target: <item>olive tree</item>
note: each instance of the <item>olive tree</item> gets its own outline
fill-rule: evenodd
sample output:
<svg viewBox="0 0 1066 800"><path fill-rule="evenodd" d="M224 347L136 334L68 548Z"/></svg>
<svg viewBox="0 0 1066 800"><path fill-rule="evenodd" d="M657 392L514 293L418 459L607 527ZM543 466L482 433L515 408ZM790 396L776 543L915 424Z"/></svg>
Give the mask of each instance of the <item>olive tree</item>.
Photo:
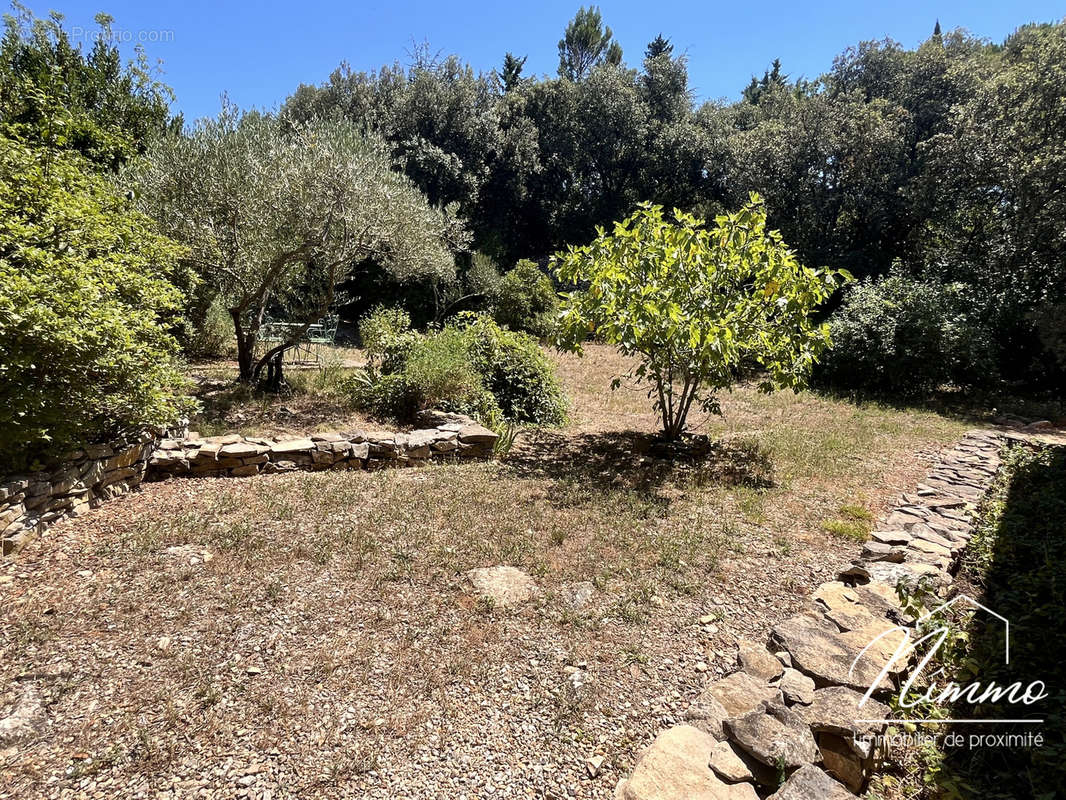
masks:
<svg viewBox="0 0 1066 800"><path fill-rule="evenodd" d="M409 179L394 170L387 146L347 121L330 118L283 124L274 115L238 111L227 104L217 118L200 121L188 135L167 137L154 143L145 161L130 171L143 206L169 235L187 246L189 262L198 274L217 289L234 323L241 381L256 381L269 364L272 384L280 383L280 355L292 342L284 342L256 357L256 347L265 314L272 306L283 306L292 320L306 327L330 308L336 287L356 261L374 258L398 278L430 274L448 278L455 270L451 248L465 246L465 235L447 212L432 207Z"/></svg>
<svg viewBox="0 0 1066 800"><path fill-rule="evenodd" d="M802 267L776 231L766 231L766 210L756 194L751 199L739 212L718 217L709 230L699 218L676 210L669 220L660 206L645 204L608 234L602 228L593 243L556 255L552 261L560 281L574 289L564 296L560 344L580 353L582 342L591 335L616 346L623 354L640 359L631 377L650 384L649 395L661 415L664 437L675 440L684 432L689 411L696 403L709 413L720 413L717 393L734 385L744 367L760 368L759 389L803 388L812 366L829 342L828 326L811 321L811 312L827 299L846 273Z"/></svg>

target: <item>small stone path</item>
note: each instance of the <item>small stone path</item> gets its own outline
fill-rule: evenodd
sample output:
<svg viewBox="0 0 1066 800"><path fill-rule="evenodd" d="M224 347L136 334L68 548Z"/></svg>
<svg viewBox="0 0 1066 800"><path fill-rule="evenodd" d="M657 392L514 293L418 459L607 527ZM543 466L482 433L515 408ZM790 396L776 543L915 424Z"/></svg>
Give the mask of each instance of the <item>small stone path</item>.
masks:
<svg viewBox="0 0 1066 800"><path fill-rule="evenodd" d="M688 723L667 729L640 755L628 779L620 780L615 793L617 800L752 800L768 794L771 800L844 800L863 790L884 755L866 743L888 726L862 720L890 718L890 708L872 698L860 708L859 701L889 663L903 634L894 628L905 623L896 587L925 578L943 596L951 585L959 554L971 537L974 512L1000 467L1000 452L1007 438L997 431L973 431L946 452L913 494L904 494L894 509L878 524L855 563L841 573L838 580L821 585L812 593L806 612L775 625L766 646L740 642L738 671L709 683L686 715ZM884 696L906 666L894 666L877 688ZM891 631L859 658L864 648L885 631Z"/></svg>

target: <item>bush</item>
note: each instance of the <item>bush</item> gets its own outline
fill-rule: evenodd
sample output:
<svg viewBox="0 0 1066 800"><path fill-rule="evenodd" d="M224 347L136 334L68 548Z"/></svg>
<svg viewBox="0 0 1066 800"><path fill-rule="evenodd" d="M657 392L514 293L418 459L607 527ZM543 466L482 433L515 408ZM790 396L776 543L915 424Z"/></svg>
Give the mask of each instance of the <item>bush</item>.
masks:
<svg viewBox="0 0 1066 800"><path fill-rule="evenodd" d="M502 329L490 319L472 314L461 314L454 323L424 336L408 331L388 338L379 358L380 371L372 369L350 382L350 393L355 406L380 416L410 417L420 409L435 408L470 414L491 425L504 421L523 424L554 425L565 420L565 403L552 365L531 336Z"/></svg>
<svg viewBox="0 0 1066 800"><path fill-rule="evenodd" d="M833 345L817 370L820 381L839 388L902 396L925 395L948 383L967 384L992 371L987 334L966 314L970 305L961 286L910 277L897 269L883 278L865 281L850 289L843 304L830 318L830 333Z"/></svg>
<svg viewBox="0 0 1066 800"><path fill-rule="evenodd" d="M417 334L411 330L411 316L403 309L378 306L359 322L358 326L360 339L370 370L388 373L394 373L399 371L409 349L418 339Z"/></svg>
<svg viewBox="0 0 1066 800"><path fill-rule="evenodd" d="M191 407L174 360L179 346L168 330L174 323L183 298L172 284L179 248L155 233L149 219L134 211L109 182L91 173L85 161L74 153L41 150L0 137L0 432L0 463L20 469L41 454L172 422Z"/></svg>
<svg viewBox="0 0 1066 800"><path fill-rule="evenodd" d="M491 417L496 409L491 394L487 392L483 380L470 356L468 338L464 330L450 326L419 340L409 351L402 372L407 388L409 405L416 410L432 408L469 414L483 418Z"/></svg>
<svg viewBox="0 0 1066 800"><path fill-rule="evenodd" d="M233 325L231 317L220 298L216 296L203 309L198 320L194 320L186 344L186 350L190 356L205 358L220 358L235 353L235 344L233 334Z"/></svg>
<svg viewBox="0 0 1066 800"><path fill-rule="evenodd" d="M483 379L505 419L514 422L534 424L559 425L566 420L566 404L552 364L531 336L521 333L502 329L489 318L478 317L468 321L464 332L470 358L476 371Z"/></svg>
<svg viewBox="0 0 1066 800"><path fill-rule="evenodd" d="M532 261L520 260L512 270L503 276L499 286L494 317L497 322L515 331L525 331L543 340L554 335L559 302L551 279Z"/></svg>

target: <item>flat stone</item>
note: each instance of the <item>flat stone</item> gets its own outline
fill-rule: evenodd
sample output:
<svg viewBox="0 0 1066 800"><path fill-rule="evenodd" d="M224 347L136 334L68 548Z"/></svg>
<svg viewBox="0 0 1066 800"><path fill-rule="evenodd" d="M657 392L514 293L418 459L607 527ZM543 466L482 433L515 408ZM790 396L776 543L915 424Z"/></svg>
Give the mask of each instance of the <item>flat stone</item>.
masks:
<svg viewBox="0 0 1066 800"><path fill-rule="evenodd" d="M537 594L537 586L529 575L511 566L494 566L469 570L466 574L476 592L481 596L491 599L495 605L503 607L519 604L531 599Z"/></svg>
<svg viewBox="0 0 1066 800"><path fill-rule="evenodd" d="M616 800L759 800L754 788L750 783L728 783L722 780L711 770L709 763L717 742L715 738L691 726L679 724L660 733L652 744L640 755L629 778L618 785L615 792Z"/></svg>
<svg viewBox="0 0 1066 800"><path fill-rule="evenodd" d="M219 456L236 457L254 456L264 452L268 448L244 441L224 445L219 452Z"/></svg>
<svg viewBox="0 0 1066 800"><path fill-rule="evenodd" d="M710 758L709 765L718 777L729 783L738 783L744 781L750 781L753 777L752 772L738 754L731 743L724 741L720 741L715 745Z"/></svg>
<svg viewBox="0 0 1066 800"><path fill-rule="evenodd" d="M717 699L704 691L699 700L687 709L684 714L684 719L700 730L708 733L717 739L725 738L724 721L731 716Z"/></svg>
<svg viewBox="0 0 1066 800"><path fill-rule="evenodd" d="M21 694L10 715L0 720L0 748L5 748L36 735L42 730L46 723L46 713L40 697L32 687L27 687Z"/></svg>
<svg viewBox="0 0 1066 800"><path fill-rule="evenodd" d="M812 677L818 686L843 685L864 691L872 685L887 691L893 688L886 678L879 678L883 664L869 653L859 657L860 648L853 646L829 621L808 615L799 615L777 624L773 629L773 636L792 657L794 667Z"/></svg>
<svg viewBox="0 0 1066 800"><path fill-rule="evenodd" d="M886 705L872 698L863 702L864 694L841 686L835 686L817 690L810 704L794 709L815 733L831 733L847 739L855 739L861 755L869 755L869 748L861 744L863 737L870 737L882 731L886 725L876 722L862 722L861 720L891 719L891 709Z"/></svg>
<svg viewBox="0 0 1066 800"><path fill-rule="evenodd" d="M819 734L818 744L822 757L822 766L827 773L839 781L852 792L860 792L866 784L874 769L874 758L862 758L843 737L831 734Z"/></svg>
<svg viewBox="0 0 1066 800"><path fill-rule="evenodd" d="M778 685L786 701L790 703L809 704L813 701L816 689L814 680L793 668L786 668Z"/></svg>
<svg viewBox="0 0 1066 800"><path fill-rule="evenodd" d="M820 752L808 726L802 717L782 704L769 703L745 715L726 720L725 729L731 740L758 761L768 766L789 769L816 762L820 759Z"/></svg>
<svg viewBox="0 0 1066 800"><path fill-rule="evenodd" d="M269 451L273 454L288 454L298 452L309 452L316 449L315 444L312 440L304 438L305 439L295 439L280 441L272 444Z"/></svg>
<svg viewBox="0 0 1066 800"><path fill-rule="evenodd" d="M766 681L758 679L743 671L738 671L716 681L705 687L700 697L700 702L709 697L717 701L732 718L748 713L765 701L779 701L781 696L780 690L769 685Z"/></svg>
<svg viewBox="0 0 1066 800"><path fill-rule="evenodd" d="M459 441L468 444L492 444L498 439L498 435L492 431L476 423L471 423L465 425L458 430L458 435Z"/></svg>
<svg viewBox="0 0 1066 800"><path fill-rule="evenodd" d="M819 768L812 765L804 765L791 775L778 791L771 795L767 800L855 800L855 796L842 785L833 779Z"/></svg>
<svg viewBox="0 0 1066 800"><path fill-rule="evenodd" d="M872 561L887 561L897 563L902 562L905 558L905 551L898 546L890 545L875 541L869 541L864 544L862 552L862 558Z"/></svg>
<svg viewBox="0 0 1066 800"><path fill-rule="evenodd" d="M763 681L769 682L780 676L783 670L783 665L765 647L741 638L738 642L738 660L743 671Z"/></svg>

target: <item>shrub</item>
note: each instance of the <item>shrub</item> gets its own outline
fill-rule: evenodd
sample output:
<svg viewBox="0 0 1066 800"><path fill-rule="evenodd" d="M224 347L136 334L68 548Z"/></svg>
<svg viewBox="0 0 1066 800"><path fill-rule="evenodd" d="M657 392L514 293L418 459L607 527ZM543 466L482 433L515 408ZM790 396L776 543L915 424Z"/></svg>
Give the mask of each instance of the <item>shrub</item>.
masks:
<svg viewBox="0 0 1066 800"><path fill-rule="evenodd" d="M407 385L410 405L416 409L434 408L470 414L484 418L491 416L495 410L491 394L487 393L483 378L472 361L466 331L450 326L421 339L410 349L403 367L402 374Z"/></svg>
<svg viewBox="0 0 1066 800"><path fill-rule="evenodd" d="M695 403L709 413L720 413L716 392L733 386L742 367L754 365L764 371L759 389L769 392L776 388L803 388L813 365L828 342L828 328L811 320L811 313L831 294L842 274L802 267L776 231L767 230L765 206L756 194L738 213L718 217L710 230L701 220L679 211L668 221L659 205L643 204L630 218L615 225L611 234L602 231L589 246L574 248L553 258L560 280L575 289L564 298L562 345L578 352L590 332L640 360L632 376L649 384L649 396L661 417L665 439L676 440L685 430L688 413Z"/></svg>
<svg viewBox="0 0 1066 800"><path fill-rule="evenodd" d="M843 304L830 318L830 331L833 347L819 367L819 380L839 388L902 396L926 394L948 383L969 383L977 372L991 373L986 336L967 314L969 306L961 286L913 278L896 269L886 277L860 283L850 289Z"/></svg>
<svg viewBox="0 0 1066 800"><path fill-rule="evenodd" d="M46 450L57 450L172 422L191 407L174 361L178 344L167 328L174 323L182 298L171 282L180 249L154 232L151 221L133 210L109 182L91 173L82 158L70 152L40 150L0 137L0 444L0 463L19 468Z"/></svg>
<svg viewBox="0 0 1066 800"><path fill-rule="evenodd" d="M515 331L525 331L543 340L554 334L558 309L558 298L551 280L533 261L520 260L513 269L503 276L499 286L494 317L497 322Z"/></svg>
<svg viewBox="0 0 1066 800"><path fill-rule="evenodd" d="M361 344L371 369L391 373L399 371L407 350L417 339L417 335L411 329L410 315L402 309L378 306L359 322L358 328ZM390 358L394 360L390 366L383 363Z"/></svg>
<svg viewBox="0 0 1066 800"><path fill-rule="evenodd" d="M186 350L189 355L204 358L219 358L235 353L235 343L233 337L233 327L231 318L220 298L215 296L200 313L200 319L193 321L191 330L187 339Z"/></svg>
<svg viewBox="0 0 1066 800"><path fill-rule="evenodd" d="M560 425L566 420L566 404L552 364L533 337L522 333L503 329L486 317L477 317L471 320L463 320L466 324L464 333L471 362L495 400L504 418L513 422L533 424Z"/></svg>
<svg viewBox="0 0 1066 800"><path fill-rule="evenodd" d="M559 424L565 420L565 403L552 365L531 336L502 329L490 319L472 314L461 314L454 323L424 336L409 331L393 336L384 346L379 360L380 371L372 369L350 382L350 393L355 406L380 416L410 417L419 409L434 408L468 413L493 426L502 420L524 424Z"/></svg>

